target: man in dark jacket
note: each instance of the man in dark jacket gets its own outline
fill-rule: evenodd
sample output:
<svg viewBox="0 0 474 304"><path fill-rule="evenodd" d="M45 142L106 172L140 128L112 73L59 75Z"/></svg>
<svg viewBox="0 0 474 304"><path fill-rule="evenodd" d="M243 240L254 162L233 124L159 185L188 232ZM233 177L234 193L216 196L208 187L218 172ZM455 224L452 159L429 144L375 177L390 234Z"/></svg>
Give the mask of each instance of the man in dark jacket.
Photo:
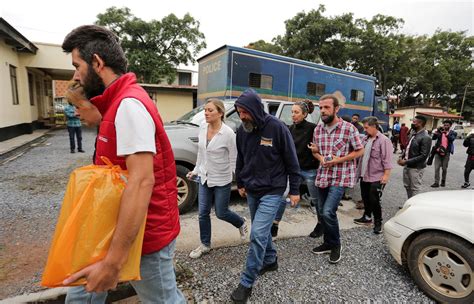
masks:
<svg viewBox="0 0 474 304"><path fill-rule="evenodd" d="M467 137L463 142L463 146L467 148L466 152L468 155L465 166L464 176L465 182L462 186L462 188L466 188L470 187L469 177L471 172L474 168L474 130L470 132L470 133Z"/></svg>
<svg viewBox="0 0 474 304"><path fill-rule="evenodd" d="M247 199L251 216L251 222L250 245L245 268L241 275L239 286L232 292L231 299L235 302L244 303L250 297L253 285L257 277L268 271L273 271L278 269L276 250L272 242L271 227L289 180L289 198L293 207L300 201L299 190L300 170L293 140L288 128L285 124L276 118L264 112L263 105L259 96L252 90L247 90L237 99L235 106L243 123L237 131L236 143L238 152L236 167L236 178L239 194Z"/></svg>
<svg viewBox="0 0 474 304"><path fill-rule="evenodd" d="M425 116L417 115L413 120L411 136L405 154L404 153L398 161L399 166L404 166L403 173L403 182L407 192L408 198L410 198L420 192L424 170L426 166L426 161L429 155L431 147L431 139L425 129L426 121Z"/></svg>
<svg viewBox="0 0 474 304"><path fill-rule="evenodd" d="M443 122L443 125L433 132L432 139L436 140L434 161L435 167L435 182L430 187L436 188L440 186L445 188L446 179L447 175L447 171L450 155L454 153L454 141L457 135L455 131L451 129L452 123L449 119ZM440 182L440 170L442 167L442 174L441 185Z"/></svg>

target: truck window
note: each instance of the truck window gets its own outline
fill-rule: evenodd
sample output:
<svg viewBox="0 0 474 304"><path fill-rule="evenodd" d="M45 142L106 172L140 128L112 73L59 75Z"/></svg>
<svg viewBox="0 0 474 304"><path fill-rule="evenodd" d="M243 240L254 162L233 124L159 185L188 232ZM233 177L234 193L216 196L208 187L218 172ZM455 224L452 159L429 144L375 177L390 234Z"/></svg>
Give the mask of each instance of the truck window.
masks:
<svg viewBox="0 0 474 304"><path fill-rule="evenodd" d="M280 111L280 115L279 119L283 121L285 124L289 126L293 124L292 115L292 105L290 104L286 105L284 105L281 112Z"/></svg>
<svg viewBox="0 0 474 304"><path fill-rule="evenodd" d="M249 86L255 88L270 89L268 90L272 90L273 78L271 75L267 75L254 73L250 73L249 76Z"/></svg>
<svg viewBox="0 0 474 304"><path fill-rule="evenodd" d="M279 106L278 102L277 104L268 104L268 113L273 116L276 116Z"/></svg>
<svg viewBox="0 0 474 304"><path fill-rule="evenodd" d="M307 95L310 96L321 96L325 94L325 84L318 83L312 82L307 82Z"/></svg>
<svg viewBox="0 0 474 304"><path fill-rule="evenodd" d="M387 101L384 99L380 98L379 100L378 98L377 105L377 110L382 113L387 113Z"/></svg>
<svg viewBox="0 0 474 304"><path fill-rule="evenodd" d="M364 100L364 95L365 95L364 91L352 89L351 92L350 100L353 101L363 102Z"/></svg>
<svg viewBox="0 0 474 304"><path fill-rule="evenodd" d="M234 110L234 111L228 114L225 120L225 124L227 125L234 130L235 133L241 124L241 120L239 116L237 111Z"/></svg>

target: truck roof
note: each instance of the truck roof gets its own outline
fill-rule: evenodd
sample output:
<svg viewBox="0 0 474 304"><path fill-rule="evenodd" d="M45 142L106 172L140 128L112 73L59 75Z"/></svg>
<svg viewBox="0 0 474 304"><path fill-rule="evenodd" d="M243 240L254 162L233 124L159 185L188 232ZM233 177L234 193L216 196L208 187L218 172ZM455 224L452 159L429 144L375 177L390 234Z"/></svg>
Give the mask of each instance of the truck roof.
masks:
<svg viewBox="0 0 474 304"><path fill-rule="evenodd" d="M355 72L352 72L328 66L323 64L319 64L303 60L293 58L285 56L272 54L267 52L246 48L237 47L226 45L224 45L197 59L198 62L206 58L211 55L216 53L224 49L227 49L231 51L236 51L244 53L257 55L265 57L270 59L277 60L299 65L318 68L332 72L335 72L344 74L351 75L370 80L375 81L376 79L375 77Z"/></svg>

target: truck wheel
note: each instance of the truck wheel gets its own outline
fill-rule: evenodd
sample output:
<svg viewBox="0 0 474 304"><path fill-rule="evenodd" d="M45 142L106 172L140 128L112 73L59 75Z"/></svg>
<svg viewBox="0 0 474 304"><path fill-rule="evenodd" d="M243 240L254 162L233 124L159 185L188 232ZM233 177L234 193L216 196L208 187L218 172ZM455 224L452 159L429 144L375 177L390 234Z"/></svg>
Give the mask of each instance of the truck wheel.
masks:
<svg viewBox="0 0 474 304"><path fill-rule="evenodd" d="M417 285L429 296L435 300L442 303L473 303L474 299L473 286L474 288L473 276L474 262L473 245L466 241L450 234L430 231L417 236L410 245L408 251L408 267L411 274Z"/></svg>
<svg viewBox="0 0 474 304"><path fill-rule="evenodd" d="M197 198L198 188L197 183L191 181L186 178L186 174L191 170L181 165L176 165L177 173L177 178L178 200L178 207L181 215L191 210Z"/></svg>

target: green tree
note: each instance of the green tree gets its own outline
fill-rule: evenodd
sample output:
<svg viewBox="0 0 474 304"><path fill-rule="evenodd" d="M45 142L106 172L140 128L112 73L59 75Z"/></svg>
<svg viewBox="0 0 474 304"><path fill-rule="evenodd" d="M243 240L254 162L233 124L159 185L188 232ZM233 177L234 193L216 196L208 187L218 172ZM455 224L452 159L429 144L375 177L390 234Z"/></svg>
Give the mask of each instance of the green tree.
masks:
<svg viewBox="0 0 474 304"><path fill-rule="evenodd" d="M165 79L168 83L173 82L176 76L176 68L181 64L195 63L195 58L199 51L206 47L204 34L199 31L199 21L195 20L191 15L187 14L181 19L172 14L165 17L161 20L152 20L148 22L134 16L131 12L129 8L123 8L109 7L104 14L98 14L96 24L106 27L116 33L120 40L129 63L129 70L135 73L140 82L153 83L159 83Z"/></svg>
<svg viewBox="0 0 474 304"><path fill-rule="evenodd" d="M353 43L358 31L355 26L354 19L352 14L344 14L340 16L328 17L323 16L325 9L324 5L320 5L317 10L311 10L309 13L301 12L291 19L285 21L286 32L284 36L279 36L274 39L274 43L281 46L284 54L288 56L318 63L322 63L338 68L347 69L351 69L351 55Z"/></svg>
<svg viewBox="0 0 474 304"><path fill-rule="evenodd" d="M262 51L279 55L283 55L283 51L280 45L262 40L257 40L259 41L249 43L246 47L246 48L258 50Z"/></svg>

